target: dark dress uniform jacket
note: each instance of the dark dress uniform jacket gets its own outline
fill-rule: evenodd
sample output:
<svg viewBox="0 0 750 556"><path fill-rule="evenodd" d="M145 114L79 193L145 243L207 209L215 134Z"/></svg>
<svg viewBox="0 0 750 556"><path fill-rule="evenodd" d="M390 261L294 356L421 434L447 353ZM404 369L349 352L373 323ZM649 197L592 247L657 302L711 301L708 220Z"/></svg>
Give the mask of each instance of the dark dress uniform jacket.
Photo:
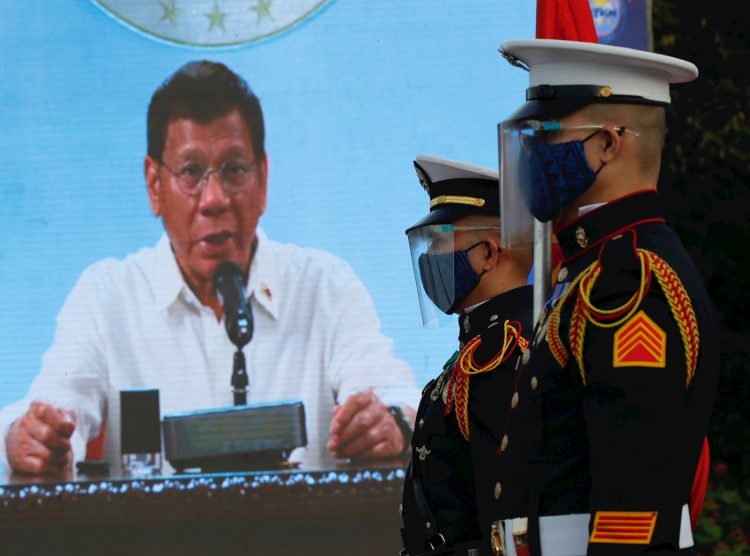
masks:
<svg viewBox="0 0 750 556"><path fill-rule="evenodd" d="M458 426L455 409L445 416L445 398L451 372L459 351L446 364L442 373L427 384L423 391L411 444L412 457L406 473L401 510L404 526L401 532L406 554L413 556L424 553L466 555L469 548L477 545L481 533L477 520L472 452ZM507 413L497 408L513 395L514 370L522 350L514 342L510 357L495 370L473 376L469 380L468 412L470 437L484 463L493 466L500 441L497 432L502 430ZM492 360L503 346L505 320L520 323L520 334L528 337L532 324L532 287L524 286L492 298L467 314L458 317L460 329L459 339L461 348L474 337L481 335L481 341L474 356L477 364L482 365Z"/></svg>
<svg viewBox="0 0 750 556"><path fill-rule="evenodd" d="M675 233L665 225L656 191L641 191L588 212L556 235L565 254L530 349L519 370L518 403L507 421L508 449L498 457L495 473L499 492L488 515L480 515L480 525L485 531L493 519L528 516L528 544L531 554L540 554L537 516L590 513L588 555L693 554L690 548L678 550L682 508L687 502L715 396L718 371L718 336L708 297L697 271ZM598 260L601 264L599 276L587 275L588 304L600 310L596 323L586 319L584 334L574 316L576 302L581 299L571 284ZM611 517L613 512L639 512L625 516L646 516L645 526L633 538L621 522L610 532L594 526L596 517ZM550 345L550 314L559 309L559 337L568 361L562 366ZM648 259L651 253L669 266L652 264L652 273L642 270L641 257ZM599 326L619 319L610 316L625 306L627 321L612 327ZM690 371L690 344L695 350L694 371ZM518 504L526 505L526 512L518 516ZM696 319L689 318L691 305Z"/></svg>

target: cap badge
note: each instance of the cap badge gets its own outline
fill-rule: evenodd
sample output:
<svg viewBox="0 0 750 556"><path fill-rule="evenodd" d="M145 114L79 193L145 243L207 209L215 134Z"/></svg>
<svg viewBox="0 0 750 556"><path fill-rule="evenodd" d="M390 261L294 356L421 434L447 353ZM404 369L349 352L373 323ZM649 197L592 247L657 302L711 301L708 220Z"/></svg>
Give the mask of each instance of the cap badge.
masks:
<svg viewBox="0 0 750 556"><path fill-rule="evenodd" d="M415 162L414 166L420 183L426 192L430 195L430 182L427 177L419 166Z"/></svg>
<svg viewBox="0 0 750 556"><path fill-rule="evenodd" d="M530 71L528 64L519 58L511 54L500 49L499 51L506 61L512 65L520 68L526 71Z"/></svg>
<svg viewBox="0 0 750 556"><path fill-rule="evenodd" d="M578 244L582 249L588 246L589 239L583 227L580 226L576 229L575 234L576 240Z"/></svg>

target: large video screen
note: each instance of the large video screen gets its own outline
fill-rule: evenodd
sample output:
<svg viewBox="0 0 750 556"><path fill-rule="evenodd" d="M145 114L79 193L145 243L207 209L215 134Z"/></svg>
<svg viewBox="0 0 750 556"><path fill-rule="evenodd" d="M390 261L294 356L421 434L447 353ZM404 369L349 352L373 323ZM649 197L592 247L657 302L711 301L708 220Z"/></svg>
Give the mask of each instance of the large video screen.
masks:
<svg viewBox="0 0 750 556"><path fill-rule="evenodd" d="M535 3L530 0L453 2L431 0L360 2L342 0L257 2L72 0L67 2L7 3L0 26L3 62L0 68L0 119L5 127L0 142L4 162L0 190L0 287L5 294L0 329L0 405L22 397L39 368L42 355L52 342L58 311L84 269L101 258L122 258L142 247L154 245L164 230L150 210L142 171L146 145L146 109L151 96L165 78L187 61L203 59L221 61L243 77L260 99L266 123L269 164L268 208L259 225L271 239L329 251L349 262L373 299L385 334L393 339L396 354L411 366L419 386L435 375L454 349L458 329L452 326L426 331L421 322L405 229L428 212L428 197L419 184L411 161L422 152L497 167L496 125L522 101L528 75L508 65L497 51L502 39L534 37Z"/></svg>

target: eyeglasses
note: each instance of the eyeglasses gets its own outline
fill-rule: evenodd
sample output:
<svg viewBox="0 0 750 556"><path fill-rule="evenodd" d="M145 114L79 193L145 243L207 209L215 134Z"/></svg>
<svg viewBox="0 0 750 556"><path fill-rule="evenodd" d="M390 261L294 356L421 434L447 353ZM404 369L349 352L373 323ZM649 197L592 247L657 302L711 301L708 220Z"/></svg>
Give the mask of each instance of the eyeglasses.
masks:
<svg viewBox="0 0 750 556"><path fill-rule="evenodd" d="M502 229L498 226L492 226L488 225L482 226L458 226L451 224L443 224L434 226L438 232L449 232L466 231L489 230L499 230Z"/></svg>
<svg viewBox="0 0 750 556"><path fill-rule="evenodd" d="M447 237L452 239L456 232L468 232L486 230L495 230L500 231L501 227L488 225L476 226L458 226L451 224L435 224L421 227L414 230L414 232L419 234L422 239L428 243L445 239Z"/></svg>
<svg viewBox="0 0 750 556"><path fill-rule="evenodd" d="M559 121L549 121L527 120L522 123L521 131L524 132L537 134L547 142L555 138L555 133L565 130L578 130L589 129L600 130L605 128L605 124L590 124L570 125L564 124ZM627 132L635 137L639 137L641 132L630 129L625 126L615 127L615 131L618 135L622 135Z"/></svg>
<svg viewBox="0 0 750 556"><path fill-rule="evenodd" d="M474 226L470 225L464 226L458 226L451 224L438 224L436 225L428 225L417 229L421 239L426 245L426 252L432 254L444 252L453 250L456 238L456 232L470 232L486 230L495 230L499 232L502 229L498 226L484 225ZM470 248L483 243L483 239Z"/></svg>
<svg viewBox="0 0 750 556"><path fill-rule="evenodd" d="M176 183L182 192L190 196L197 196L202 192L212 173L217 173L221 186L228 195L234 195L250 189L254 176L251 170L256 163L254 159L252 162L240 161L227 161L218 168L207 168L200 164L193 162L189 162L179 169L173 169L161 160L159 164L167 169L176 179Z"/></svg>

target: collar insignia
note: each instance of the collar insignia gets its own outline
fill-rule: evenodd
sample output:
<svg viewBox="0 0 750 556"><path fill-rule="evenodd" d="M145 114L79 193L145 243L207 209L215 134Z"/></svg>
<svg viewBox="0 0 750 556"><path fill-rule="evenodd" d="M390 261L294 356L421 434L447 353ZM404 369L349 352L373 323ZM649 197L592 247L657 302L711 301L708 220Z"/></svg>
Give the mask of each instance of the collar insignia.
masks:
<svg viewBox="0 0 750 556"><path fill-rule="evenodd" d="M584 248L588 246L589 239L583 227L579 226L578 227L575 232L576 241L581 248Z"/></svg>
<svg viewBox="0 0 750 556"><path fill-rule="evenodd" d="M272 293L270 289L266 283L262 281L261 286L261 291L264 296L268 301L272 301Z"/></svg>

